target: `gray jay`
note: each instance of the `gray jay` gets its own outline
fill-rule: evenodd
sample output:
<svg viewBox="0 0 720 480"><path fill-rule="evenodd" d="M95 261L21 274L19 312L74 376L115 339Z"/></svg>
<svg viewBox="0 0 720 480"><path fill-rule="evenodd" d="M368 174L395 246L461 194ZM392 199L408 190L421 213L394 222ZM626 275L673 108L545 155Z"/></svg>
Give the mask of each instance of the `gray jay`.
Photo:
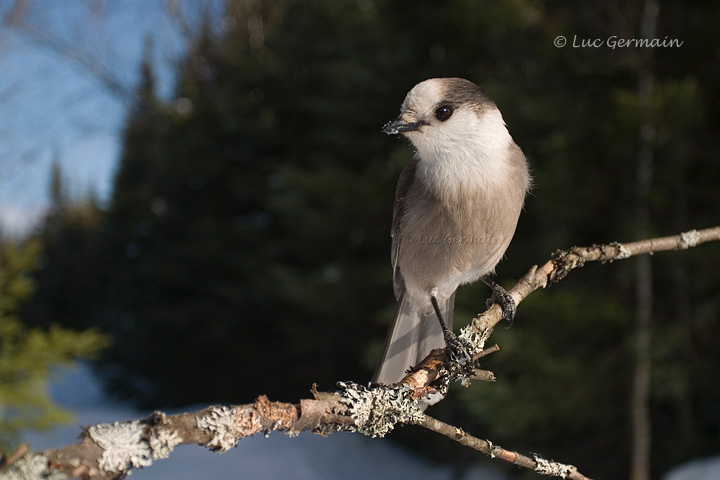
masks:
<svg viewBox="0 0 720 480"><path fill-rule="evenodd" d="M512 322L515 306L511 296L488 277L504 254L513 236L530 182L526 157L509 134L500 111L484 90L468 80L457 78L436 78L421 82L408 93L402 105L400 117L382 127L388 135L401 134L412 142L417 152L401 173L397 187L393 218L391 260L394 273L393 282L397 305L382 357L374 378L374 382L390 384L400 381L408 370L428 355L432 349L441 348L455 340L452 330L454 296L458 286L481 279L494 290L489 303L500 303L507 319Z"/></svg>

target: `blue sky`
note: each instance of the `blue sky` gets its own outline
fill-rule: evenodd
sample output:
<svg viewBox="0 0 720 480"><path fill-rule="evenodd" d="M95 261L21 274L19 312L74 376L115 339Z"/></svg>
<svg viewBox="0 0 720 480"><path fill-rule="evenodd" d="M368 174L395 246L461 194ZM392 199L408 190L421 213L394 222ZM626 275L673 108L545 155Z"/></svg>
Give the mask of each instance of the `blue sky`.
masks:
<svg viewBox="0 0 720 480"><path fill-rule="evenodd" d="M98 67L130 92L136 84L146 36L151 35L153 42L153 57L162 95L170 95L175 77L173 67L182 56L185 44L177 23L168 13L167 2L159 0L29 0L30 7L19 18L31 28L0 24L0 224L5 234L16 235L27 232L47 208L51 166L55 159L61 164L68 193L78 198L92 191L103 201L108 199L120 149L120 137L129 97L112 90L91 70ZM0 15L4 21L18 0L0 0ZM192 10L200 4L189 2L183 12L190 18L198 18Z"/></svg>

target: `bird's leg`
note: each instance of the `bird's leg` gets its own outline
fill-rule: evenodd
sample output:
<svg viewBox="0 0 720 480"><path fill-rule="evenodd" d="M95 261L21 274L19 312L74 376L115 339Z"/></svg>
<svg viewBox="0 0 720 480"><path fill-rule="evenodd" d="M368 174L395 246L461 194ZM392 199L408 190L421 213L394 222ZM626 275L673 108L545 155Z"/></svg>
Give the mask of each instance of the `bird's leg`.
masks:
<svg viewBox="0 0 720 480"><path fill-rule="evenodd" d="M440 310L436 296L432 294L430 295L431 303L442 328L444 339L449 350L456 361L462 365L472 363L472 357L469 352L471 351L471 345L467 344L466 340L457 337L447 326Z"/></svg>
<svg viewBox="0 0 720 480"><path fill-rule="evenodd" d="M445 339L448 344L455 340L455 334L451 331L447 327L441 312L435 295L430 295L431 303L438 319Z"/></svg>
<svg viewBox="0 0 720 480"><path fill-rule="evenodd" d="M516 313L516 305L514 300L510 294L501 286L488 276L483 276L482 280L486 285L492 289L492 296L487 300L486 305L489 309L493 304L497 304L502 308L503 316L509 323L508 328L512 326Z"/></svg>

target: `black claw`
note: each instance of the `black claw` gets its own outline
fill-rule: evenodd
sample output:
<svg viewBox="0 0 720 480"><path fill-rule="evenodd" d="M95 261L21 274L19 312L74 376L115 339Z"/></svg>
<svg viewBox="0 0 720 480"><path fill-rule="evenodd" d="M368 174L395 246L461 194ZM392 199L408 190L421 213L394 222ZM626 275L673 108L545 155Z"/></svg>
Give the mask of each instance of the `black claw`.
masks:
<svg viewBox="0 0 720 480"><path fill-rule="evenodd" d="M501 308L503 313L503 318L508 321L507 329L512 326L517 310L515 301L509 293L501 286L488 277L483 277L482 281L492 289L492 296L487 300L486 305L488 309L494 304L498 304Z"/></svg>

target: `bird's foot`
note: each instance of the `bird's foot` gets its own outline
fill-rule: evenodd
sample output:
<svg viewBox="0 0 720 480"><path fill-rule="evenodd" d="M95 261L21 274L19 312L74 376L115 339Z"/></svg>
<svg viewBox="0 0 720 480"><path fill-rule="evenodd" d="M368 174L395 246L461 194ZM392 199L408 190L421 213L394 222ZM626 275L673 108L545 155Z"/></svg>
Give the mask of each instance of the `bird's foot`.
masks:
<svg viewBox="0 0 720 480"><path fill-rule="evenodd" d="M459 337L449 330L445 330L443 333L447 351L449 352L451 361L462 366L471 365L473 364L473 358L471 352L473 351L473 347L470 342L469 342L463 338Z"/></svg>
<svg viewBox="0 0 720 480"><path fill-rule="evenodd" d="M514 300L510 294L501 286L488 276L482 278L483 282L492 289L492 296L487 300L486 305L489 309L493 304L497 304L501 307L503 314L503 318L509 322L507 329L512 326L516 313L517 308Z"/></svg>

